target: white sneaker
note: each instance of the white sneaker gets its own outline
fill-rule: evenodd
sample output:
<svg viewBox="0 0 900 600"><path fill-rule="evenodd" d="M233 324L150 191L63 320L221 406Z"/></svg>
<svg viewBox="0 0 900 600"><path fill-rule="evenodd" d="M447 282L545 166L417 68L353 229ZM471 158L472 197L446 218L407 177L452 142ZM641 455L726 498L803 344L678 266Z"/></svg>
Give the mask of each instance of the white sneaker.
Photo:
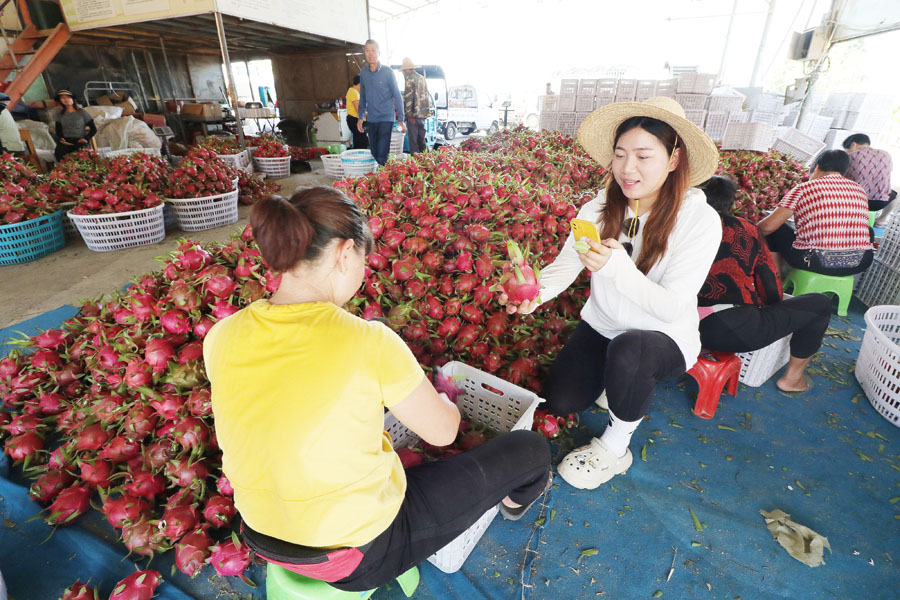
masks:
<svg viewBox="0 0 900 600"><path fill-rule="evenodd" d="M599 407L605 410L609 410L608 401L605 389L595 401L595 404Z"/></svg>
<svg viewBox="0 0 900 600"><path fill-rule="evenodd" d="M598 438L593 438L588 445L578 448L569 453L557 467L558 474L568 483L574 487L581 489L594 489L610 480L616 475L625 473L632 464L633 457L629 449L623 457L618 457Z"/></svg>

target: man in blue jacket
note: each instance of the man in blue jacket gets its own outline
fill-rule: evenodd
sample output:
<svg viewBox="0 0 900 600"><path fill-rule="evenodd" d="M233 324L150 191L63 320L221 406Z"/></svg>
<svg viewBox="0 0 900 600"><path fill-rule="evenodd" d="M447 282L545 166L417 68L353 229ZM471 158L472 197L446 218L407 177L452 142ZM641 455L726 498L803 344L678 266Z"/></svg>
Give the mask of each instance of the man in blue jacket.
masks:
<svg viewBox="0 0 900 600"><path fill-rule="evenodd" d="M370 146L373 156L380 165L385 165L389 154L392 128L396 118L399 122L400 130L405 133L406 129L403 100L397 84L394 72L388 67L379 62L379 47L375 40L370 39L365 42L364 52L368 67L361 70L360 75L361 84L359 106L359 117L358 130L363 133L363 117L368 113L366 117Z"/></svg>

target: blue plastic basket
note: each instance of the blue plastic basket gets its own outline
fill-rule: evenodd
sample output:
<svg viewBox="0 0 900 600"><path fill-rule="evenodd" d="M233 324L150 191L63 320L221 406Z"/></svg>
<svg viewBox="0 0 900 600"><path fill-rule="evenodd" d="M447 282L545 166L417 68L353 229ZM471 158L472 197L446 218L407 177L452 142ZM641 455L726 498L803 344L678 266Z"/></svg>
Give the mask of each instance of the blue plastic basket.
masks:
<svg viewBox="0 0 900 600"><path fill-rule="evenodd" d="M65 239L63 225L63 211L58 211L54 213L18 223L0 226L0 265L11 265L24 263L32 261L57 251L65 246Z"/></svg>

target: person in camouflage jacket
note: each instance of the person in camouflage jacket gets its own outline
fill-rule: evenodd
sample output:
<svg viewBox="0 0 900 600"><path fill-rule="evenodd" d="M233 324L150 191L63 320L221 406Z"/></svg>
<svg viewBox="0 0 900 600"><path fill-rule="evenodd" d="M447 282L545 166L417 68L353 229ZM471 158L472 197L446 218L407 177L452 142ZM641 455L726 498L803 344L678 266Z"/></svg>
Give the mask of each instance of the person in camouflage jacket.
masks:
<svg viewBox="0 0 900 600"><path fill-rule="evenodd" d="M425 77L415 71L419 66L413 64L408 57L403 59L401 70L404 74L405 86L403 93L404 109L409 137L409 149L412 154L425 150L425 120L433 115L431 98L427 88Z"/></svg>

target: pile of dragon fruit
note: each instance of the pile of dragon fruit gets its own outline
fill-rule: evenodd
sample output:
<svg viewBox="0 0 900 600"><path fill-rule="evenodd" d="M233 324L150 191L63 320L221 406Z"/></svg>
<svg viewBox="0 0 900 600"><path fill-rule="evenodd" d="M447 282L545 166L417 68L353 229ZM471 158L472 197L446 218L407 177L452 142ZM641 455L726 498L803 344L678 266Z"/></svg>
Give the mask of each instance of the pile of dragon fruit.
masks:
<svg viewBox="0 0 900 600"><path fill-rule="evenodd" d="M33 482L29 491L49 526L70 526L95 503L123 544L123 551L140 559L173 550L176 569L193 578L205 569L221 576L242 575L250 563L249 553L232 531L235 512L229 483L222 473L202 355L202 340L215 322L276 291L280 277L266 266L247 227L224 244L181 241L156 272L142 275L126 290L83 305L78 315L56 328L24 340L0 364L0 436L6 453ZM537 392L546 369L577 322L589 290L585 274L570 289L528 316L509 316L498 302L498 294L534 298L536 271L553 261L569 230L569 221L602 185L604 173L568 136L519 128L389 164L376 173L335 183L366 210L377 244L369 258L365 282L347 309L366 318L384 315L426 368L458 360ZM80 196L97 187L98 164L94 155L80 152L72 163L62 162ZM193 184L218 186L225 171L215 164L208 173L202 148L183 164L179 177L193 177L188 168L204 175ZM573 421L540 412L535 425L550 438ZM126 167L119 158L105 172L124 173L130 183L147 159L138 158L138 167ZM123 586L156 586L159 573L143 571ZM490 434L475 428L460 434L464 445L478 444ZM732 162L730 168L759 169L755 155L750 166ZM779 167L802 175L791 163L779 163ZM53 194L65 188L57 178ZM158 181L143 181L150 190Z"/></svg>

